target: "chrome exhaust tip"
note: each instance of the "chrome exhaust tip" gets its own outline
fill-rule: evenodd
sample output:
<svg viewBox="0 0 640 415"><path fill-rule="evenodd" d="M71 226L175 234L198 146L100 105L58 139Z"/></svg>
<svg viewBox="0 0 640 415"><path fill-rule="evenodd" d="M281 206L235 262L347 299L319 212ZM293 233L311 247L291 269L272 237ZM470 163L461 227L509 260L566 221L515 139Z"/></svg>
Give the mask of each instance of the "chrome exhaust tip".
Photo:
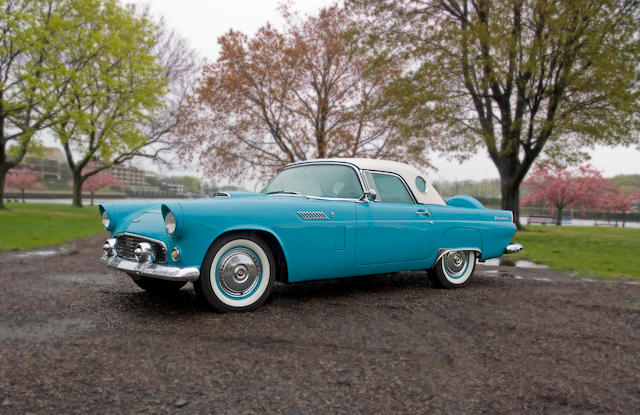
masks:
<svg viewBox="0 0 640 415"><path fill-rule="evenodd" d="M517 253L522 251L523 250L523 246L520 244L516 243L512 243L505 248L504 253L507 254Z"/></svg>

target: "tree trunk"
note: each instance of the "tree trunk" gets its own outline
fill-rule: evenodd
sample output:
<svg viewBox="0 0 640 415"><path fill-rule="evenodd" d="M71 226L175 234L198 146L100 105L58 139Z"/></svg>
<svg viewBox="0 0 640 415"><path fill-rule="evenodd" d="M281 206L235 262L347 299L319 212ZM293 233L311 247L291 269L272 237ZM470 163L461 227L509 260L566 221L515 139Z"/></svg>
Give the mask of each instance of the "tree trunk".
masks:
<svg viewBox="0 0 640 415"><path fill-rule="evenodd" d="M5 205L4 204L4 193L5 181L7 172L3 170L5 169L0 168L0 210L2 210L6 209Z"/></svg>
<svg viewBox="0 0 640 415"><path fill-rule="evenodd" d="M513 220L518 230L522 230L523 228L520 222L519 199L519 187L504 182L501 177L501 208L505 210L510 210L513 214Z"/></svg>
<svg viewBox="0 0 640 415"><path fill-rule="evenodd" d="M94 204L94 196L95 192L91 191L91 204L89 205L93 206Z"/></svg>
<svg viewBox="0 0 640 415"><path fill-rule="evenodd" d="M73 173L73 192L72 207L82 207L82 190L83 178L80 171Z"/></svg>
<svg viewBox="0 0 640 415"><path fill-rule="evenodd" d="M23 188L21 189L22 203L25 203L25 189Z"/></svg>
<svg viewBox="0 0 640 415"><path fill-rule="evenodd" d="M557 217L556 220L556 226L561 226L562 222L562 216L563 208L559 206L556 206Z"/></svg>
<svg viewBox="0 0 640 415"><path fill-rule="evenodd" d="M497 161L496 162L500 176L501 192L501 208L505 210L510 210L513 214L513 220L518 230L524 229L520 222L519 198L519 186L521 181L514 180L517 170L518 158L504 158Z"/></svg>

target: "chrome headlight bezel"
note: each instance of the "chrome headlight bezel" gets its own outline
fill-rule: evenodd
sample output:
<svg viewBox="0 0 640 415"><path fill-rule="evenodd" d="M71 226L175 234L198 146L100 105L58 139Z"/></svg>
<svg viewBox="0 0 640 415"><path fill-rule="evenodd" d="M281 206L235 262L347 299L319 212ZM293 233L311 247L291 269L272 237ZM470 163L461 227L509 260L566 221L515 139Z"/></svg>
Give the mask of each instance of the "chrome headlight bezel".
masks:
<svg viewBox="0 0 640 415"><path fill-rule="evenodd" d="M165 228L166 232L170 235L174 234L177 228L177 221L174 214L170 211L167 211L166 215L164 217Z"/></svg>
<svg viewBox="0 0 640 415"><path fill-rule="evenodd" d="M111 223L111 219L105 209L102 213L101 217L102 225L105 230L109 230Z"/></svg>

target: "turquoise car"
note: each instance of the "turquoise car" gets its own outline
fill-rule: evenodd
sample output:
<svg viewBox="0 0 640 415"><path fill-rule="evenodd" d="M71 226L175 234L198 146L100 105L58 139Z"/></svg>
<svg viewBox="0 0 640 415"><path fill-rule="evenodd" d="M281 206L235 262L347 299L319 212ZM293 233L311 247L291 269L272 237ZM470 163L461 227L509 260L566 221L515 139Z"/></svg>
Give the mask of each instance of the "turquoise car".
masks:
<svg viewBox="0 0 640 415"><path fill-rule="evenodd" d="M427 276L437 286L447 288L461 287L467 284L477 262L522 250L522 245L510 243L515 230L511 211L486 209L473 197L461 195L444 201L420 171L404 163L366 159L319 159L294 163L284 167L260 193L234 192L215 194L212 198L183 201L158 202L108 203L99 205L103 226L112 235L104 244L103 263L108 267L127 273L137 285L148 291L165 291L177 290L192 281L196 292L217 311L249 311L264 303L276 282L288 283L415 270L427 270Z"/></svg>

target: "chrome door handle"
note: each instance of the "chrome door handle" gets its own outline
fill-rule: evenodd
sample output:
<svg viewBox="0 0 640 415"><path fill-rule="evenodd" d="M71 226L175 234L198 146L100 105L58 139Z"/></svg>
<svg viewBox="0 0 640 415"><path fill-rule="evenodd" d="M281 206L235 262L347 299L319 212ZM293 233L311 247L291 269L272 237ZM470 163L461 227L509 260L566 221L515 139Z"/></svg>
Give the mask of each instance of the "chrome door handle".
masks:
<svg viewBox="0 0 640 415"><path fill-rule="evenodd" d="M429 210L419 210L415 213L418 215L430 216L430 214Z"/></svg>

